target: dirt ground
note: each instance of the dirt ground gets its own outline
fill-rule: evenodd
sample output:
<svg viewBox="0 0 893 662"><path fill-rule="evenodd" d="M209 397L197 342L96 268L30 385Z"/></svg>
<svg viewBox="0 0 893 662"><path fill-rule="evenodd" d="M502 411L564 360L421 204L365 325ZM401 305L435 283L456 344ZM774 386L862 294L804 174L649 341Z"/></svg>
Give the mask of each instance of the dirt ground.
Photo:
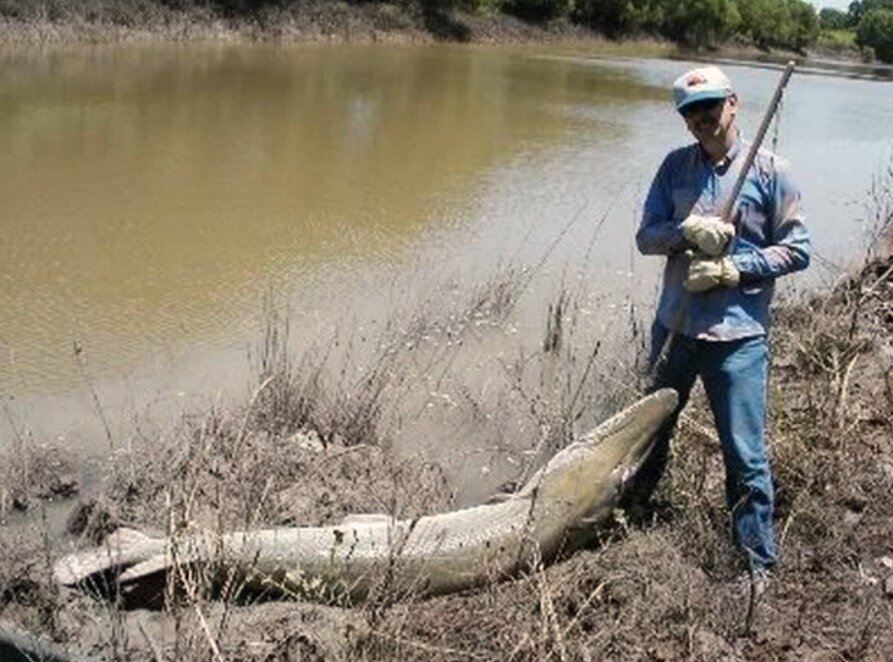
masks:
<svg viewBox="0 0 893 662"><path fill-rule="evenodd" d="M348 607L283 600L260 602L215 596L205 589L191 595L170 594L158 609L133 609L52 584L48 567L66 545L40 534L40 527L0 536L0 627L37 634L72 652L110 660L288 660L501 659L886 660L893 645L893 262L884 257L867 263L857 276L843 280L828 294L777 309L774 329L770 435L778 492L777 531L784 560L746 633L747 587L738 579L743 569L729 542L728 517L723 505L721 460L702 401L693 403L679 429L668 474L659 487L654 511L636 522L619 513L596 543L556 563L472 591L426 599L397 599L385 590L363 605ZM436 466L393 461L385 442L364 428L321 418L300 395L308 392L276 388L253 404L252 414L215 412L189 422L165 444L147 444L113 458L101 487L74 508L68 525L87 547L122 523L156 533L186 528L334 523L351 512L386 512L407 516L450 509L453 498L448 480ZM6 459L4 510L30 508L56 489L71 490L69 465L53 449L35 449Z"/></svg>

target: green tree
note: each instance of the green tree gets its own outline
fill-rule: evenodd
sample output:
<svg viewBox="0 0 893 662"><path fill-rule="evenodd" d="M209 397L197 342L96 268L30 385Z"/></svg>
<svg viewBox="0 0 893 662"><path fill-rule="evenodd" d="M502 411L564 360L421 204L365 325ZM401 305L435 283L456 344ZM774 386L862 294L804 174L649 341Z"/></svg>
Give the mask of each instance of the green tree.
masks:
<svg viewBox="0 0 893 662"><path fill-rule="evenodd" d="M625 13L626 0L576 0L574 10L574 18L578 21L601 30L610 36L617 36L628 31L630 27L626 24Z"/></svg>
<svg viewBox="0 0 893 662"><path fill-rule="evenodd" d="M816 41L819 35L820 30L818 17L813 6L803 0L787 0L787 12L790 26L789 31L789 42L785 45L800 51Z"/></svg>
<svg viewBox="0 0 893 662"><path fill-rule="evenodd" d="M893 9L893 0L862 0L861 5L862 16L875 9Z"/></svg>
<svg viewBox="0 0 893 662"><path fill-rule="evenodd" d="M757 45L763 48L777 47L801 50L816 40L819 33L819 20L813 6L803 0L738 0L738 6L741 16L741 33L749 38Z"/></svg>
<svg viewBox="0 0 893 662"><path fill-rule="evenodd" d="M596 28L613 37L634 33L657 33L665 31L665 8L674 4L673 0L576 0L574 4L573 17L578 21Z"/></svg>
<svg viewBox="0 0 893 662"><path fill-rule="evenodd" d="M539 21L552 19L569 14L572 6L572 0L503 0L502 7L506 12L528 20L532 20Z"/></svg>
<svg viewBox="0 0 893 662"><path fill-rule="evenodd" d="M777 0L739 0L738 7L741 18L740 32L748 37L757 45L763 48L779 45L779 41L787 41L787 23L783 4Z"/></svg>
<svg viewBox="0 0 893 662"><path fill-rule="evenodd" d="M862 4L859 0L855 0L848 5L848 10L847 14L848 18L848 27L856 28L862 16Z"/></svg>
<svg viewBox="0 0 893 662"><path fill-rule="evenodd" d="M712 47L725 40L737 29L741 18L734 0L682 0L671 4L672 8L665 9L665 33L672 38L686 44L699 47Z"/></svg>
<svg viewBox="0 0 893 662"><path fill-rule="evenodd" d="M823 8L819 13L820 28L826 30L843 30L850 26L847 13L833 8Z"/></svg>
<svg viewBox="0 0 893 662"><path fill-rule="evenodd" d="M865 11L859 22L856 33L856 42L859 46L872 48L877 56L882 62L893 63L893 9L879 8Z"/></svg>

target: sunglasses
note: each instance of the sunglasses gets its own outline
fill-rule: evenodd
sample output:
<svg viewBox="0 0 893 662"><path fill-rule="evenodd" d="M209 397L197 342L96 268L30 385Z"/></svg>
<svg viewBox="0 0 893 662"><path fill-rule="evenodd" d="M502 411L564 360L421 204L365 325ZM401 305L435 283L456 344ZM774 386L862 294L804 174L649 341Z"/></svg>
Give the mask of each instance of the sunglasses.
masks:
<svg viewBox="0 0 893 662"><path fill-rule="evenodd" d="M686 106L680 111L683 117L687 118L704 113L711 113L719 107L725 102L726 98L720 98L716 99L710 99L694 102Z"/></svg>

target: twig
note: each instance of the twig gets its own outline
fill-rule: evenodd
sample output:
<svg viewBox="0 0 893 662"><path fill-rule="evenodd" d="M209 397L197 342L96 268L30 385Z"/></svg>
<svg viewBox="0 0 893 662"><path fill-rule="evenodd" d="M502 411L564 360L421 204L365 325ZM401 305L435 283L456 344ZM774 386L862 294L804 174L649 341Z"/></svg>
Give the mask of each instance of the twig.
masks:
<svg viewBox="0 0 893 662"><path fill-rule="evenodd" d="M838 429L842 429L848 391L853 369L859 357L857 353L850 361L845 369L841 383L838 400L836 422Z"/></svg>
<svg viewBox="0 0 893 662"><path fill-rule="evenodd" d="M587 597L579 607L575 616L563 630L563 636L566 636L576 625L585 609L590 605L593 600L599 596L607 584L609 580L607 579L599 583L596 587Z"/></svg>
<svg viewBox="0 0 893 662"><path fill-rule="evenodd" d="M233 446L233 457L237 457L238 451L240 450L254 406L260 395L270 383L274 380L274 376L270 375L261 383L255 391L250 401L242 421L237 437Z"/></svg>
<svg viewBox="0 0 893 662"><path fill-rule="evenodd" d="M597 341L589 357L581 378L576 390L572 397L565 414L566 417L570 417L570 420L574 420L573 415L573 411L576 405L578 399L587 380L592 367L601 347L601 341Z"/></svg>
<svg viewBox="0 0 893 662"><path fill-rule="evenodd" d="M144 627L142 620L137 620L137 626L150 648L155 662L164 662L163 654L157 644L149 634Z"/></svg>
<svg viewBox="0 0 893 662"><path fill-rule="evenodd" d="M377 638L388 640L397 644L406 646L427 652L445 654L470 659L491 660L490 656L443 646L436 646L394 635L390 635L375 631L371 631L369 634Z"/></svg>
<svg viewBox="0 0 893 662"><path fill-rule="evenodd" d="M745 621L744 636L749 637L751 632L758 602L757 590L752 563L748 571L749 582L749 593L748 606Z"/></svg>
<svg viewBox="0 0 893 662"><path fill-rule="evenodd" d="M194 589L183 571L183 565L174 557L174 565L185 590L186 590L205 636L213 656L217 662L225 662L208 624L196 600Z"/></svg>
<svg viewBox="0 0 893 662"><path fill-rule="evenodd" d="M76 361L81 372L82 377L91 395L98 416L103 426L110 450L114 450L114 445L109 423L106 418L96 391L89 376L85 359L83 357L83 349L79 341L76 338L73 342L73 350Z"/></svg>
<svg viewBox="0 0 893 662"><path fill-rule="evenodd" d="M568 656L564 638L564 634L559 625L551 592L541 560L539 557L537 560L538 569L537 574L537 587L539 591L540 605L545 623L544 629L549 633L550 632L555 641L558 651L559 658L561 662L565 662Z"/></svg>

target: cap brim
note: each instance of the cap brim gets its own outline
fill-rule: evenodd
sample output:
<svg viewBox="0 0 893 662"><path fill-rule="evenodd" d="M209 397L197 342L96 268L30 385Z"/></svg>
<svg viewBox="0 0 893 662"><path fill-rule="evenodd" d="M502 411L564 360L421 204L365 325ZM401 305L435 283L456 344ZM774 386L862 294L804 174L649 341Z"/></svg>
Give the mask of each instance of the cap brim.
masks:
<svg viewBox="0 0 893 662"><path fill-rule="evenodd" d="M688 96L680 103L676 107L677 111L681 111L691 104L706 100L719 99L723 99L728 98L732 93L728 91L718 90L704 90L706 91L697 92Z"/></svg>

